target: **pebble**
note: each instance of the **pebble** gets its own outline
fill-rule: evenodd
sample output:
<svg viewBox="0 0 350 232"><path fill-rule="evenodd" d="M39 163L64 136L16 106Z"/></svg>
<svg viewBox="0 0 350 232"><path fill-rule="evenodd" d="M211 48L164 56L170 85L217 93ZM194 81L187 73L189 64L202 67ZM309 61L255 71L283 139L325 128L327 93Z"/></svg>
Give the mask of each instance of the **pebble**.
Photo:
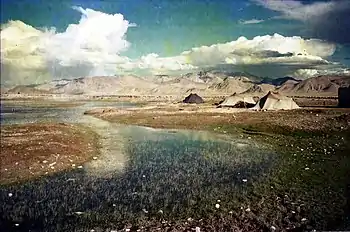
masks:
<svg viewBox="0 0 350 232"><path fill-rule="evenodd" d="M127 231L127 232L131 230L128 228L124 230Z"/></svg>
<svg viewBox="0 0 350 232"><path fill-rule="evenodd" d="M76 168L82 169L83 167L84 166L79 166Z"/></svg>
<svg viewBox="0 0 350 232"><path fill-rule="evenodd" d="M215 206L218 210L220 208L220 204L216 204Z"/></svg>
<svg viewBox="0 0 350 232"><path fill-rule="evenodd" d="M75 167L77 165L73 164L72 163L72 167Z"/></svg>
<svg viewBox="0 0 350 232"><path fill-rule="evenodd" d="M49 164L50 167L55 165L56 163L57 162L52 162L54 163Z"/></svg>
<svg viewBox="0 0 350 232"><path fill-rule="evenodd" d="M246 212L250 212L251 210L252 209L248 208L247 207Z"/></svg>
<svg viewBox="0 0 350 232"><path fill-rule="evenodd" d="M16 227L20 226L18 225L20 224L15 224Z"/></svg>
<svg viewBox="0 0 350 232"><path fill-rule="evenodd" d="M44 163L44 164L48 162L47 160L43 160L42 163Z"/></svg>
<svg viewBox="0 0 350 232"><path fill-rule="evenodd" d="M94 155L93 160L97 160L97 157L95 156Z"/></svg>
<svg viewBox="0 0 350 232"><path fill-rule="evenodd" d="M306 218L302 218L301 221L304 222L308 220Z"/></svg>
<svg viewBox="0 0 350 232"><path fill-rule="evenodd" d="M242 179L243 182L247 182L247 179Z"/></svg>
<svg viewBox="0 0 350 232"><path fill-rule="evenodd" d="M143 175L141 176L144 178L147 176Z"/></svg>
<svg viewBox="0 0 350 232"><path fill-rule="evenodd" d="M276 230L276 227L272 226L271 225L271 230Z"/></svg>
<svg viewBox="0 0 350 232"><path fill-rule="evenodd" d="M309 170L311 168L306 167L305 170Z"/></svg>
<svg viewBox="0 0 350 232"><path fill-rule="evenodd" d="M196 232L200 232L200 227L196 227L195 230Z"/></svg>
<svg viewBox="0 0 350 232"><path fill-rule="evenodd" d="M11 197L14 195L11 193L9 193L8 196Z"/></svg>
<svg viewBox="0 0 350 232"><path fill-rule="evenodd" d="M217 202L221 202L221 200L217 200Z"/></svg>

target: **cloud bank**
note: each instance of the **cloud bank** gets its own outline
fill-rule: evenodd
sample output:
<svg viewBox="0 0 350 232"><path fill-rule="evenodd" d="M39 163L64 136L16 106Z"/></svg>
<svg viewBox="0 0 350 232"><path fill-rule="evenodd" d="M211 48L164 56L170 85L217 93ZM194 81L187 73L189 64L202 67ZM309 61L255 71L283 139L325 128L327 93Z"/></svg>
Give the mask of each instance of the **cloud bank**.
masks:
<svg viewBox="0 0 350 232"><path fill-rule="evenodd" d="M162 57L153 53L142 56L137 59L131 59L121 54L132 46L126 39L127 29L136 25L126 20L121 14L108 14L90 9L85 9L78 7L73 8L81 14L81 20L75 24L70 24L64 32L57 33L54 28L42 30L36 29L20 21L11 21L1 27L1 84L13 85L39 83L53 79L66 78L72 78L84 76L131 74L149 75L178 73L196 70L218 68L222 67L236 71L241 70L251 72L256 75L270 75L278 77L287 73L295 73L299 71L305 73L314 73L315 69L321 65L325 66L332 65L326 59L333 54L336 48L334 44L315 39L306 40L300 37L285 37L279 34L259 36L249 39L241 37L234 41L193 48L173 57Z"/></svg>
<svg viewBox="0 0 350 232"><path fill-rule="evenodd" d="M350 23L349 19L350 11L350 1L346 0L339 0L314 2L306 4L296 0L251 0L254 2L266 8L280 13L281 15L276 18L292 19L304 22L309 34L313 37L322 39L337 43L350 43Z"/></svg>

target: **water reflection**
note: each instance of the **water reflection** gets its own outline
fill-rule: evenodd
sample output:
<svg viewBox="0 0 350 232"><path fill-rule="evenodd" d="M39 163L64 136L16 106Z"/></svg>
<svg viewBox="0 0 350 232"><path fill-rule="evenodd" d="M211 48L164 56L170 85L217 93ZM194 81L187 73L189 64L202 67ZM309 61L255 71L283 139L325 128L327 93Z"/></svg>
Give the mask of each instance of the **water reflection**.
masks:
<svg viewBox="0 0 350 232"><path fill-rule="evenodd" d="M142 127L117 125L86 115L82 115L82 109L78 107L73 109L52 109L51 114L57 110L72 122L79 122L91 127L101 135L101 154L97 160L93 160L85 164L83 169L78 169L34 180L18 185L13 185L0 188L0 227L6 231L12 231L15 224L20 224L15 229L26 230L31 229L51 231L72 231L78 228L91 229L95 226L117 225L127 223L140 223L145 217L176 218L201 217L218 211L214 205L220 200L220 210L229 210L237 206L237 196L246 192L249 185L253 182L260 181L273 165L274 153L263 146L252 141L226 136L220 136L212 133L181 130L159 130ZM62 115L58 118L54 116L55 120L62 121ZM12 117L15 122L19 122L16 117ZM33 117L38 117L34 112Z"/></svg>

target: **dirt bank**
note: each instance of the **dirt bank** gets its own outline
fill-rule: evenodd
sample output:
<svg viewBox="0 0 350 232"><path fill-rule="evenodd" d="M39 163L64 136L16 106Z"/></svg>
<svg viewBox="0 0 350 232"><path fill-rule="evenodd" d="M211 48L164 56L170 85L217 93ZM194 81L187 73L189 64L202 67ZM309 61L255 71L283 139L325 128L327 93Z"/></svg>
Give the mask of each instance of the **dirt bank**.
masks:
<svg viewBox="0 0 350 232"><path fill-rule="evenodd" d="M296 110L286 111L253 111L245 109L229 108L216 108L210 105L196 105L174 104L172 105L152 105L145 107L126 110L112 109L114 108L104 109L98 109L86 112L86 114L90 114L102 119L123 124L129 124L147 126L158 128L201 129L209 129L219 125L241 126L253 128L257 126L260 130L278 132L283 133L285 128L293 132L301 131L306 132L334 132L347 130L350 126L350 109L328 108L304 108Z"/></svg>
<svg viewBox="0 0 350 232"><path fill-rule="evenodd" d="M1 126L1 153L0 184L15 182L53 173L72 168L78 168L80 164L90 159L98 153L97 146L97 135L90 130L79 125L74 125L62 123L56 124L38 124L16 125L9 125Z"/></svg>

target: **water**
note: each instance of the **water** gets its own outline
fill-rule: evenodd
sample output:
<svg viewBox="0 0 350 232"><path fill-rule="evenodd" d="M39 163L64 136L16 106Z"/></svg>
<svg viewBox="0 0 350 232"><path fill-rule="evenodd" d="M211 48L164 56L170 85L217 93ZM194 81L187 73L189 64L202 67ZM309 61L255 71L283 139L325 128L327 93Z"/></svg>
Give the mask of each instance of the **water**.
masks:
<svg viewBox="0 0 350 232"><path fill-rule="evenodd" d="M3 106L2 124L48 121L78 123L82 123L92 128L101 136L101 155L98 159L86 163L83 168L41 178L24 183L0 188L0 223L7 229L19 228L46 229L51 231L81 228L91 229L106 222L116 225L127 222L140 223L145 217L184 218L202 216L219 212L215 205L220 200L221 210L228 210L237 205L237 195L246 193L251 183L261 181L272 166L274 153L262 145L253 141L201 131L175 130L163 130L134 126L125 126L111 123L83 114L85 110L101 106L92 102L78 107L68 108L52 108L42 109L25 105L13 107L14 112L9 112L9 107ZM122 104L114 107L128 107L133 106ZM9 198L8 193L14 194ZM17 222L20 226L14 227Z"/></svg>

